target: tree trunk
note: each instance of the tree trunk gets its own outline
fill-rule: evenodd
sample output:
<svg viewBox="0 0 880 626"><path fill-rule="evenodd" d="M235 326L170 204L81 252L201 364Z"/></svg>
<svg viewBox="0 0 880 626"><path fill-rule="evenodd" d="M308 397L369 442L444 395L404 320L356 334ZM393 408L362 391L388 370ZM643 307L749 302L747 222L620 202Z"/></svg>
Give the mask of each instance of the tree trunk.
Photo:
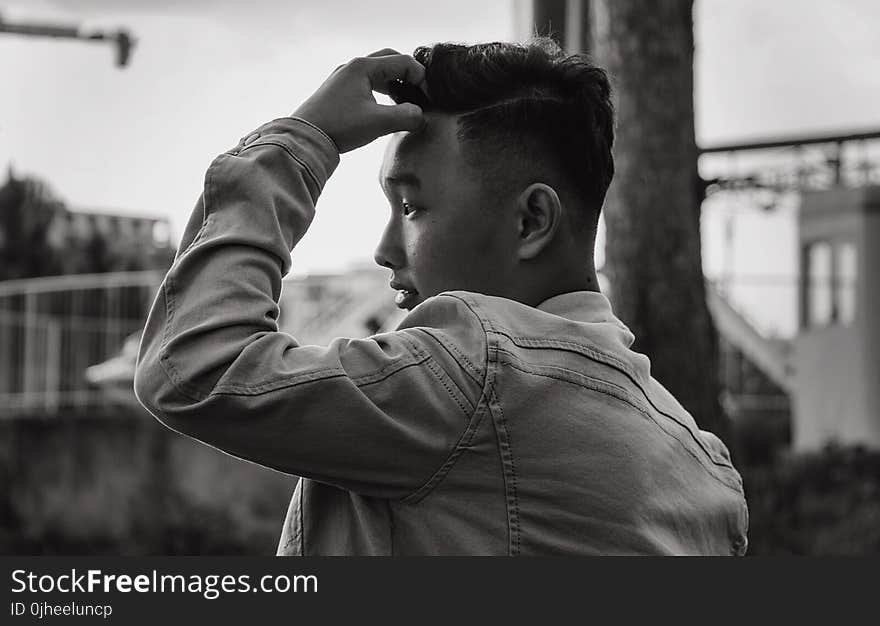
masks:
<svg viewBox="0 0 880 626"><path fill-rule="evenodd" d="M617 122L614 154L616 173L605 203L606 243L606 272L612 287L611 297L616 313L636 335L635 349L650 356L653 374L684 406L702 427L729 441L727 423L720 405L718 338L707 307L701 259L700 208L693 106L693 0L593 0L594 56L609 71L616 94Z"/></svg>

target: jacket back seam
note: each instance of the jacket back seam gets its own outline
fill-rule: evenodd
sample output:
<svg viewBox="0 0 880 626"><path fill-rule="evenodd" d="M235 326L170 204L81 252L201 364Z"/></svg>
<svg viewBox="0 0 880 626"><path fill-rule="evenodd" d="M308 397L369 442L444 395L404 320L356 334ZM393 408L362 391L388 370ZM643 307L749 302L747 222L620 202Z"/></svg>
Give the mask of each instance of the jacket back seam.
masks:
<svg viewBox="0 0 880 626"><path fill-rule="evenodd" d="M502 472L505 488L505 498L509 529L508 552L510 556L516 556L520 554L521 548L521 537L516 468L510 435L506 425L503 408L494 385L490 391L494 406L497 407L497 413L492 409L493 422L495 427L496 442L502 466Z"/></svg>
<svg viewBox="0 0 880 626"><path fill-rule="evenodd" d="M509 434L507 430L502 406L495 387L495 380L499 363L498 356L499 347L497 340L491 341L488 334L504 335L497 330L489 317L480 315L473 309L479 306L475 302L471 308L482 322L486 335L487 390L498 409L498 418L490 405L498 450L502 468L502 478L505 490L505 505L508 522L508 554L515 557L521 553L521 535L515 464Z"/></svg>
<svg viewBox="0 0 880 626"><path fill-rule="evenodd" d="M549 340L546 346L536 345L530 346L517 343L517 340L535 342L535 339L513 336L503 331L493 330L498 334L506 337L522 348L529 349L556 349L574 352L599 363L617 369L627 376L639 390L646 400L654 410L677 423L685 430L713 464L721 467L733 469L733 466L729 463L716 460L714 456L691 430L675 416L657 406L636 376L623 364L619 360L608 354L588 347L578 343L561 340Z"/></svg>
<svg viewBox="0 0 880 626"><path fill-rule="evenodd" d="M513 352L500 347L496 347L496 352L515 361L520 364L521 368L516 368L525 373L534 373L529 368L530 366L542 369L553 370L576 377L578 381L583 380L585 386L592 389L594 384L609 387L614 389L620 393L625 394L632 403L638 403L638 399L624 387L615 383L562 366L556 365L537 364L526 361Z"/></svg>
<svg viewBox="0 0 880 626"><path fill-rule="evenodd" d="M305 556L305 534L304 529L305 523L304 516L305 514L303 501L305 488L305 483L303 483L300 488L299 492L298 523L299 556ZM301 481L308 480L304 478L300 478Z"/></svg>
<svg viewBox="0 0 880 626"><path fill-rule="evenodd" d="M540 373L526 370L510 362L505 362L504 365L528 374L538 376L554 379L612 397L624 402L638 411L658 427L670 437L677 441L698 464L706 470L708 474L725 487L742 496L741 490L738 486L729 484L728 482L719 476L706 465L679 437L665 428L644 408L633 402L623 394L618 395L608 390L586 385L562 376L548 373Z"/></svg>

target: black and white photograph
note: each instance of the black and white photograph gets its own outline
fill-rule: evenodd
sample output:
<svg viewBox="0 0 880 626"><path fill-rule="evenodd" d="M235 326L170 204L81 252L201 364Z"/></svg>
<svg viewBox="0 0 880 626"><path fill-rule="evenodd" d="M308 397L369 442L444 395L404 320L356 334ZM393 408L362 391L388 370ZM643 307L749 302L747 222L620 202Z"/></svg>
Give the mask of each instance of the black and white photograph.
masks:
<svg viewBox="0 0 880 626"><path fill-rule="evenodd" d="M504 0L435 2L316 0L0 0L0 555L12 557L623 556L827 557L880 555L880 4L871 0ZM95 595L87 606L38 604L42 578L12 577L12 616L90 615L128 624L123 609ZM302 572L272 579L272 589L253 589L242 574L238 590L287 593L319 585ZM159 589L164 575L154 570L128 583ZM211 600L222 579L189 589ZM81 585L112 585L91 572Z"/></svg>

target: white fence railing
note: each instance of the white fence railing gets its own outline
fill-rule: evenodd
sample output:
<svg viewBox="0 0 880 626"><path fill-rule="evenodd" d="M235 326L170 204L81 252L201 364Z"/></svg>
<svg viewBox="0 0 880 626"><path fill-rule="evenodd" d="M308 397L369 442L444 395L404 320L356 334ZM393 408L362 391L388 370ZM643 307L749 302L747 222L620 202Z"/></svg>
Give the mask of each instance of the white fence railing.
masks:
<svg viewBox="0 0 880 626"><path fill-rule="evenodd" d="M135 404L132 387L137 338L164 274L153 271L60 276L0 282L0 419L78 413L88 415L121 405ZM303 344L325 344L337 336L360 337L395 326L402 314L394 305L386 271L378 269L286 279L282 290L280 330L293 334Z"/></svg>
<svg viewBox="0 0 880 626"><path fill-rule="evenodd" d="M153 297L163 276L159 271L59 276L0 282L0 418L35 415L49 416L64 412L87 412L106 407L107 401L100 390L89 384L84 375L87 368L109 358L117 353L127 337L141 329Z"/></svg>

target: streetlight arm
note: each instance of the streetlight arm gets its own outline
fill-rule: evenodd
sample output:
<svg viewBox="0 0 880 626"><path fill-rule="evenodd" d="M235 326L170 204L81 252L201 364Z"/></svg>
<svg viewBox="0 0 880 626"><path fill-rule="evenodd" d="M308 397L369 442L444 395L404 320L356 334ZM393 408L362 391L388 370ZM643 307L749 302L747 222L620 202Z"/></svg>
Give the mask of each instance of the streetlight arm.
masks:
<svg viewBox="0 0 880 626"><path fill-rule="evenodd" d="M116 60L117 66L124 67L128 64L132 50L136 41L128 31L121 29L114 33L106 33L101 31L83 32L78 26L60 25L41 23L13 23L4 21L0 15L0 34L6 33L28 36L47 37L88 41L110 41L116 44L117 51Z"/></svg>

